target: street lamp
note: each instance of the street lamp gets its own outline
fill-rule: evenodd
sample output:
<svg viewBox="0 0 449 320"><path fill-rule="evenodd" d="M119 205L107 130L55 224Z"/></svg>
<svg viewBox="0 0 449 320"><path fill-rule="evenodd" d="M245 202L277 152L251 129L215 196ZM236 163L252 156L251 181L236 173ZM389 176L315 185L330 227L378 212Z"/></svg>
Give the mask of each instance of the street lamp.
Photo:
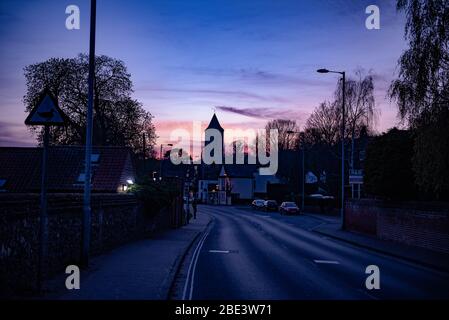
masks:
<svg viewBox="0 0 449 320"><path fill-rule="evenodd" d="M172 146L174 145L170 143L168 144L161 144L160 147L160 173L159 177L162 178L162 169L163 153L162 155L163 149L163 145L168 146Z"/></svg>
<svg viewBox="0 0 449 320"><path fill-rule="evenodd" d="M303 144L302 147L302 176L301 183L302 181L301 194L302 192L301 201L301 209L303 213L304 211L304 207L305 207L304 203L305 193L305 159L305 148ZM297 134L301 135L301 132L289 131L287 131L287 134ZM301 145L303 142L304 141L300 141Z"/></svg>
<svg viewBox="0 0 449 320"><path fill-rule="evenodd" d="M344 139L345 127L345 84L346 80L344 71L334 71L326 69L318 69L317 72L320 73L336 73L342 75L342 112L341 135L341 140L342 138L341 147L341 204L341 228L345 230L345 209L344 205L345 195L345 149Z"/></svg>

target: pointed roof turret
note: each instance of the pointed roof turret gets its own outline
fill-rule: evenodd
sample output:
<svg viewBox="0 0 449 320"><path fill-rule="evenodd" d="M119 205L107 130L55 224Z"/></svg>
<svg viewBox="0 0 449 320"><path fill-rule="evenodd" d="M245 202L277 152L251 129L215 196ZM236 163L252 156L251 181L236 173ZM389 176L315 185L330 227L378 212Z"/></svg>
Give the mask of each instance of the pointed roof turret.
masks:
<svg viewBox="0 0 449 320"><path fill-rule="evenodd" d="M205 129L216 129L220 131L224 131L224 130L221 126L215 113L214 114L207 128Z"/></svg>

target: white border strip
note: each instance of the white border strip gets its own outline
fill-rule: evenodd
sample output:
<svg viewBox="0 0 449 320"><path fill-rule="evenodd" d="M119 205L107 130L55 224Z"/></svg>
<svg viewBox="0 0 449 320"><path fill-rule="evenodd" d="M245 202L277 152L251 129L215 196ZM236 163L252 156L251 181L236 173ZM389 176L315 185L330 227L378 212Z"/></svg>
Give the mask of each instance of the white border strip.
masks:
<svg viewBox="0 0 449 320"><path fill-rule="evenodd" d="M198 260L199 253L204 242L209 233L209 231L202 236L195 249L190 263L189 266L187 275L186 280L183 291L182 300L186 300L187 296L187 291L191 276L192 275L191 287L189 296L189 300L191 300L193 289L193 278L194 280L193 273L195 272L197 260Z"/></svg>
<svg viewBox="0 0 449 320"><path fill-rule="evenodd" d="M209 253L220 253L227 254L231 252L228 250L209 250Z"/></svg>
<svg viewBox="0 0 449 320"><path fill-rule="evenodd" d="M315 263L320 264L341 264L337 261L327 260L313 260Z"/></svg>

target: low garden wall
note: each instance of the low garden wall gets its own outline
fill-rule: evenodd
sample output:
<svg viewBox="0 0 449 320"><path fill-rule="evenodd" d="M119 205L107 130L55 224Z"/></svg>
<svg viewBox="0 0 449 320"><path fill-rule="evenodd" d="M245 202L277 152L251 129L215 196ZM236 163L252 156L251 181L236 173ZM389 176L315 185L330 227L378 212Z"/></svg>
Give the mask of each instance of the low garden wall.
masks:
<svg viewBox="0 0 449 320"><path fill-rule="evenodd" d="M0 296L7 296L16 292L33 292L36 288L39 245L39 194L1 194L0 199ZM134 195L127 194L92 194L92 221L90 255L96 255L128 242L149 236L160 229L179 226L179 217L180 207L178 201L173 201L172 207L163 209L160 213L143 213L143 207ZM49 231L48 240L48 260L45 272L47 276L63 271L67 265L74 264L78 266L81 248L82 194L50 194L48 198Z"/></svg>
<svg viewBox="0 0 449 320"><path fill-rule="evenodd" d="M359 200L357 201L348 201L346 205L346 214L345 225L348 230L359 232L375 236L381 239L393 241L449 254L449 204L415 203L411 202L407 203L380 201L374 200Z"/></svg>

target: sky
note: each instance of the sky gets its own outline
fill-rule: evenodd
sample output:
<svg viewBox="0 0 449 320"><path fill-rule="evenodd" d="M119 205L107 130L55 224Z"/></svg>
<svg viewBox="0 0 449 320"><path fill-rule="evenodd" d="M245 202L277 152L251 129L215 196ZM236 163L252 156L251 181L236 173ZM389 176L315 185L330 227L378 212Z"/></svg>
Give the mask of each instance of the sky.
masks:
<svg viewBox="0 0 449 320"><path fill-rule="evenodd" d="M275 118L295 119L302 128L313 109L326 99L332 99L338 78L336 74L318 74L315 69L322 68L346 71L350 77L359 68L372 72L375 80L375 95L379 116L376 128L379 133L398 124L396 106L386 97L388 86L397 73L397 62L406 45L404 38L404 16L396 12L394 0L320 0L314 1L285 0L97 0L97 54L103 54L125 61L134 85L133 98L138 99L153 116L159 143L167 143L171 132L178 127L192 131L192 121L200 121L206 126L215 110L223 128L263 128L266 122ZM26 116L22 99L26 90L23 68L27 65L44 61L52 57L74 57L79 53L88 53L90 1L86 0L0 0L0 146L34 146L36 142L23 123ZM81 15L81 30L67 30L65 25L67 5L78 5ZM366 7L373 4L380 8L380 30L369 30L365 28Z"/></svg>

